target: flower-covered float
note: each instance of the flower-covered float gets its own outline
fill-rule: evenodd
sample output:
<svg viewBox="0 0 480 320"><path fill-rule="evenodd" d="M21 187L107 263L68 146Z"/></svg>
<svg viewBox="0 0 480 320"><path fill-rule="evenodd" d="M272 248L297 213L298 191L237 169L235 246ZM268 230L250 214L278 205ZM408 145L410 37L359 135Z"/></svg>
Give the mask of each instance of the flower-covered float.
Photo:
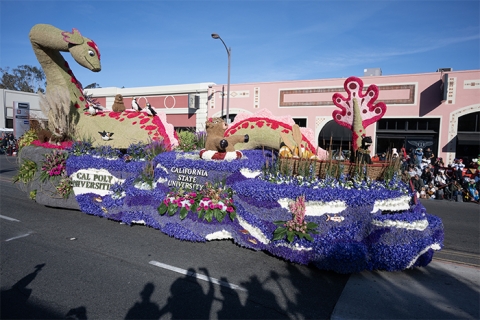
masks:
<svg viewBox="0 0 480 320"><path fill-rule="evenodd" d="M243 150L241 159L219 161L200 159L200 150L186 152L153 142L149 144L134 144L124 151L103 147L93 147L86 142L78 141L63 150L45 148L34 144L23 148L20 153L22 163L27 163L29 154L46 154L38 162L33 178L38 177L45 183L53 181L57 191L78 206L85 213L129 224L144 224L180 240L199 242L218 240L230 240L238 245L249 249L266 251L278 257L300 264L311 264L321 269L344 273L358 272L364 270L382 270L395 271L417 266L425 266L431 261L434 252L443 246L443 225L438 217L428 214L425 209L415 198L409 187L394 173L382 181L375 181L359 172L354 176L328 171L319 176L316 167L317 160L301 160L294 174L290 165L283 166L277 150L261 149ZM39 190L31 190L37 185L21 176L28 193L36 192L38 201ZM65 193L64 179L69 180L71 194ZM64 159L63 164L51 163L53 159ZM51 153L64 153L62 157L51 157ZM155 149L161 152L148 152Z"/></svg>
<svg viewBox="0 0 480 320"><path fill-rule="evenodd" d="M35 25L30 32L32 46L47 76L47 95L41 99L42 110L48 115L50 135L58 135L55 140L38 139L42 130L31 129L21 140L20 168L13 182L18 182L28 194L40 204L78 209L88 214L128 224L144 224L180 240L198 242L228 240L248 249L265 251L294 263L311 264L321 269L344 273L372 270L396 271L418 266L426 266L432 259L434 251L443 248L443 225L438 217L428 214L408 185L402 182L393 165L384 167L372 179L368 161L347 164L326 159L327 151L313 147L313 132L295 125L292 119L279 119L264 111L254 115L239 115L234 123L224 131L224 139L214 140L215 148L227 150L224 140L237 146L233 156L218 157L201 148L186 148L185 133L176 133L163 115L149 108L145 110L96 111L93 104L83 92L81 86L60 54L50 55L45 52L53 43L51 50L69 51L77 62L88 56L92 71L100 71L100 52L94 41L83 37L75 28L69 33L48 25ZM385 115L386 107L383 103L374 104L379 90L372 84L363 95L363 83L355 76L345 82L346 98L336 93L332 100L341 110L333 113L334 120L355 132L354 150L364 155L369 152L364 139L365 127ZM75 135L90 137L86 140L74 139ZM79 112L80 107L87 107L88 112ZM240 135L241 140L232 139L232 135Z"/></svg>

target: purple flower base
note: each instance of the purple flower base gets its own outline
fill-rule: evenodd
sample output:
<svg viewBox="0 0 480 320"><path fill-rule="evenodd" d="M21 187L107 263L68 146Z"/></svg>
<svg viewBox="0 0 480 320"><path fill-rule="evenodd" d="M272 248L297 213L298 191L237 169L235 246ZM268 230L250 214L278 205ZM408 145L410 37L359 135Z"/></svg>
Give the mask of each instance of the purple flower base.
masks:
<svg viewBox="0 0 480 320"><path fill-rule="evenodd" d="M115 186L115 193L124 193L122 198L112 195L100 197L92 193L75 196L81 210L86 213L129 224L141 222L179 240L205 243L208 235L221 231L231 234L233 242L240 246L254 250L262 250L289 261L301 264L311 264L323 270L332 270L339 273L352 273L364 270L376 270L399 271L410 267L425 266L432 260L434 250L443 247L444 234L442 221L437 217L428 214L421 204L412 204L409 210L392 213L371 213L375 200L394 198L404 195L401 191L382 188L358 189L331 188L313 189L291 185L278 185L258 179L249 179L240 174L240 169L261 170L265 155L262 151L246 150L244 159L229 161L211 161L186 159L177 152L162 153L154 159L154 165L161 164L154 172L155 179L174 179L162 168L191 168L207 170L209 179L222 178L234 191L234 202L238 219L232 220L227 215L221 223L214 219L211 223L199 218L195 212L189 212L186 218L181 220L178 212L173 215L160 215L157 210L171 188L159 182L152 190L142 190L135 187L135 181L140 175L143 165L134 162L126 163L119 160L104 160L89 156L69 157L66 168L70 174L80 169L103 168L126 180L123 184ZM307 201L321 201L344 200L349 207L337 215L344 218L342 222L328 221L326 215L314 217L307 216L305 221L318 223L317 234L313 234L313 242L303 239L295 239L291 244L284 240L271 241L276 227L274 221L291 219L292 215L288 210L280 207L277 200L283 198L295 199L298 195L305 195ZM382 227L372 224L373 220L380 221L391 220L410 223L427 219L428 227L422 231L396 227Z"/></svg>

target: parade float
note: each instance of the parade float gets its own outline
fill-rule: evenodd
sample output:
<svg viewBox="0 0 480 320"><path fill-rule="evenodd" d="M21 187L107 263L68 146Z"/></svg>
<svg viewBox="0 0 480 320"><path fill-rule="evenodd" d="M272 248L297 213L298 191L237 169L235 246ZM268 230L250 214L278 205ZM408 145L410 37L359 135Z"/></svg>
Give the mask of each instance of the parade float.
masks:
<svg viewBox="0 0 480 320"><path fill-rule="evenodd" d="M435 251L443 247L443 225L438 217L428 214L408 185L402 181L395 163L371 164L368 158L368 139L365 135L365 128L382 117L387 107L378 101L378 88L371 84L364 93L362 80L353 76L345 81L346 97L339 93L332 97L338 108L332 115L336 121L352 130L354 139L354 154L350 161L333 161L327 151L315 147L312 133L296 125L291 118L277 118L265 110L253 115L239 115L229 127L220 119L208 119L206 125L222 126L216 132L208 132L199 149L184 151L178 135L162 114L152 114L145 110L93 111L73 75L61 60L56 65L57 81L58 89L68 93L70 121L67 126L72 133L89 135L90 139L68 139L66 126L55 120L56 103L50 103L49 125L40 129L32 130L24 137L19 156L20 166L15 180L30 197L43 205L77 209L88 214L128 224L143 224L180 240L198 242L227 240L245 248L264 251L286 260L340 273L352 273L367 270L397 271L429 264ZM99 70L99 50L87 37L82 43L78 29L69 34L47 25L37 25L32 30L41 29L51 41L66 42L75 34L77 44L68 46L72 55L80 55L81 49L74 46L83 46L84 53L98 58L98 62L89 64L93 71ZM123 138L121 127L138 133L133 141ZM66 139L52 141L55 132L62 132ZM42 129L51 132L49 140L43 133ZM82 129L73 125L81 123Z"/></svg>

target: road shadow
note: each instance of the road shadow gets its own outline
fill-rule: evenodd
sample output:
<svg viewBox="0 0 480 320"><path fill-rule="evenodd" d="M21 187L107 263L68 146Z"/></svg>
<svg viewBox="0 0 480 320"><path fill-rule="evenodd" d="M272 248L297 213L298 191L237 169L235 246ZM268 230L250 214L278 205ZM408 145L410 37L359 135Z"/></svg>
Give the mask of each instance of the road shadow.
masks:
<svg viewBox="0 0 480 320"><path fill-rule="evenodd" d="M289 317L287 311L280 306L275 293L265 287L265 283L269 281L269 277L262 282L257 275L250 276L249 281L241 282L241 286L247 289L248 294L244 305L240 313L244 319L288 319ZM235 319L236 314L229 318L231 319ZM222 310L225 309L225 301L224 306Z"/></svg>
<svg viewBox="0 0 480 320"><path fill-rule="evenodd" d="M281 275L273 271L270 272L270 278L279 288L283 288L288 284L296 290L293 298L289 298L285 289L282 289L282 294L289 299L287 303L289 313L297 317L308 319L329 319L350 277L350 274L341 274L330 271L321 270L313 266L304 266L290 263L286 266L288 273Z"/></svg>
<svg viewBox="0 0 480 320"><path fill-rule="evenodd" d="M219 319L243 319L247 318L245 314L244 306L241 302L240 297L238 293L229 283L227 277L220 277L220 281L226 285L220 286L220 292L223 300L222 307L217 313Z"/></svg>
<svg viewBox="0 0 480 320"><path fill-rule="evenodd" d="M150 300L155 288L154 284L150 282L146 284L140 293L141 301L134 304L127 313L124 319L159 319L163 316L168 314L170 319L209 319L211 307L214 297L214 285L210 278L208 270L203 268L199 269L208 277L208 289L206 293L196 278L197 274L194 268L189 268L185 277L177 278L172 284L170 288L170 295L165 305L160 309L157 303Z"/></svg>
<svg viewBox="0 0 480 320"><path fill-rule="evenodd" d="M221 309L217 313L217 319L288 319L288 313L278 303L275 294L271 291L266 289L255 274L247 281L241 283L241 288L246 290L246 296L245 303L241 302L240 293L244 290L239 290L229 284L227 277L220 278L221 287L219 288L221 296L220 301L222 305Z"/></svg>
<svg viewBox="0 0 480 320"><path fill-rule="evenodd" d="M210 312L214 296L214 286L207 269L203 268L199 268L206 276L208 280L208 289L205 293L197 278L197 274L194 268L189 268L185 277L176 279L170 288L170 295L165 306L160 311L161 316L168 313L170 314L172 319L210 319Z"/></svg>
<svg viewBox="0 0 480 320"><path fill-rule="evenodd" d="M54 311L48 307L29 302L29 299L32 293L32 289L28 288L29 284L34 280L45 265L45 263L34 266L35 270L18 281L9 289L0 291L0 319L64 319L63 315Z"/></svg>
<svg viewBox="0 0 480 320"><path fill-rule="evenodd" d="M132 308L128 312L125 319L159 319L161 315L160 310L158 304L151 301L151 297L155 289L155 285L149 282L144 287L142 291L140 292L141 300L140 302L136 302Z"/></svg>
<svg viewBox="0 0 480 320"><path fill-rule="evenodd" d="M87 312L86 307L82 306L81 307L75 308L70 309L67 313L65 317L65 319L80 319L84 320L88 319L87 316Z"/></svg>
<svg viewBox="0 0 480 320"><path fill-rule="evenodd" d="M164 306L159 309L157 304L150 299L154 287L152 283L147 284L141 293L142 301L136 303L128 312L125 319L158 319L162 318L181 319L211 319L216 317L212 314L212 306L214 302L220 303L221 307L217 312L217 319L289 319L287 312L280 307L273 292L264 288L262 283L257 276L251 276L248 281L242 282L240 286L230 284L225 276L218 280L210 277L209 272L206 268L199 268L198 274L194 268L189 268L184 277L177 278L170 287L170 294ZM206 281L207 286L206 291L199 281L199 278ZM216 287L220 293L219 297L215 297Z"/></svg>
<svg viewBox="0 0 480 320"><path fill-rule="evenodd" d="M287 319L294 318L303 319L307 318L328 319L332 313L336 303L350 275L341 275L330 272L323 272L313 267L291 264L287 263L281 274L275 271L250 275L247 281L242 281L237 285L230 283L227 277L223 276L218 279L211 278L207 269L199 267L198 272L193 268L189 268L186 272L185 276L177 278L170 286L170 294L164 306L160 308L151 299L154 288L152 283L147 284L141 294L142 300L138 302L128 311L126 319L158 319L162 318L181 319ZM201 281L206 280L207 287ZM212 310L215 302L215 309Z"/></svg>

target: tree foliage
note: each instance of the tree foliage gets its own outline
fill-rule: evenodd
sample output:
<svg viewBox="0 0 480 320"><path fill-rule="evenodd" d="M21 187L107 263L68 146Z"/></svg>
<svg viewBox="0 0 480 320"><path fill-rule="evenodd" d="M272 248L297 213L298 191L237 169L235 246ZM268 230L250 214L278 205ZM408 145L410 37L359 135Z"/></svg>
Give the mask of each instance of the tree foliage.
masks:
<svg viewBox="0 0 480 320"><path fill-rule="evenodd" d="M25 65L21 65L16 68L12 69L10 73L10 67L0 68L1 77L0 78L0 88L18 91L29 92L45 92L46 82L46 77L42 69L34 66Z"/></svg>
<svg viewBox="0 0 480 320"><path fill-rule="evenodd" d="M95 83L92 83L84 87L84 89L90 89L97 88L101 88L99 84Z"/></svg>

